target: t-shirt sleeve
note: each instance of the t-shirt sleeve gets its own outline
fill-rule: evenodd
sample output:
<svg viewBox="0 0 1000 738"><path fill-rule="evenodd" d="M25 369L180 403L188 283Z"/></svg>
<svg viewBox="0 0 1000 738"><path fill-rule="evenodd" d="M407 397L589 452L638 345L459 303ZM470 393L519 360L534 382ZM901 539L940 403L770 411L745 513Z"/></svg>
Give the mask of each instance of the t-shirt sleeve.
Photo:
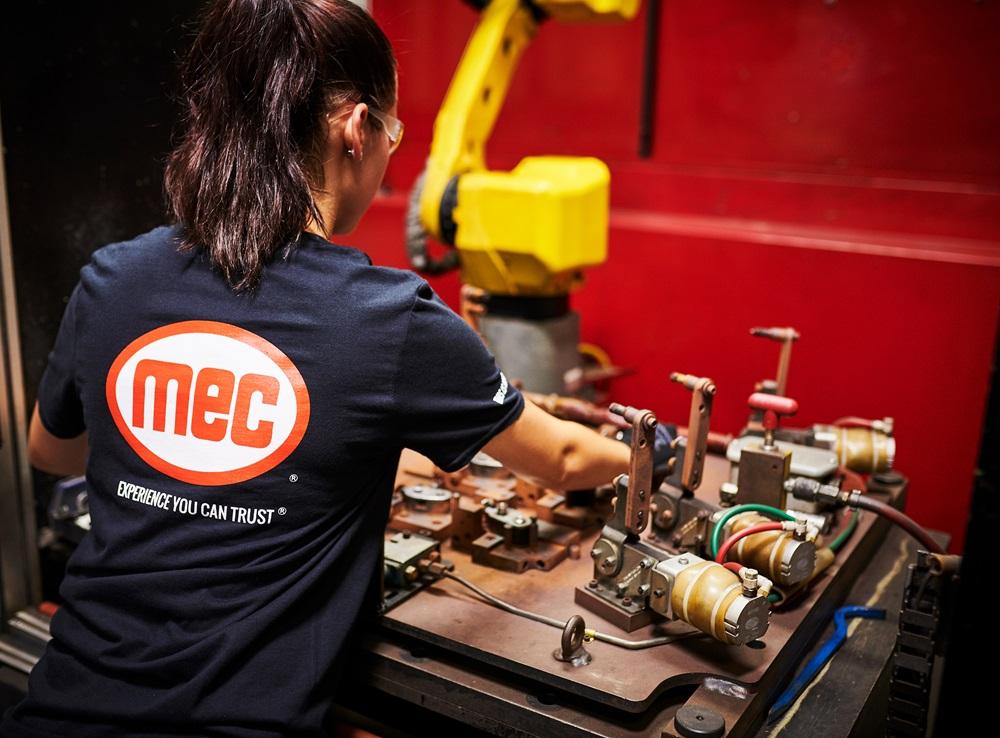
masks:
<svg viewBox="0 0 1000 738"><path fill-rule="evenodd" d="M65 439L78 437L85 429L82 405L75 377L77 315L80 289L78 285L71 296L64 313L54 346L48 357L48 363L40 382L38 390L39 416L43 426L54 436Z"/></svg>
<svg viewBox="0 0 1000 738"><path fill-rule="evenodd" d="M482 447L519 417L524 405L522 394L508 383L492 355L475 332L440 299L425 282L418 287L412 307L393 390L396 426L400 444L426 456L445 471L454 471L467 464Z"/></svg>

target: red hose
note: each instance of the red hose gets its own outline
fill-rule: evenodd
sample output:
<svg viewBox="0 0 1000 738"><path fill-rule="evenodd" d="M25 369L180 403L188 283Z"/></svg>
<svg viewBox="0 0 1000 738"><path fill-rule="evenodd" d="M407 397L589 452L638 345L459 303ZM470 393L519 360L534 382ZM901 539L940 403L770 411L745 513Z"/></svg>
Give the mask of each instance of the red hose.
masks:
<svg viewBox="0 0 1000 738"><path fill-rule="evenodd" d="M725 564L728 552L733 545L743 538L758 533L778 530L779 531L783 529L782 523L778 522L771 522L754 525L743 529L727 538L719 549L716 558L716 563Z"/></svg>
<svg viewBox="0 0 1000 738"><path fill-rule="evenodd" d="M930 552L941 554L945 553L944 549L932 539L928 532L905 514L885 503L875 499L853 494L849 502L851 506L871 511L888 519L905 530Z"/></svg>
<svg viewBox="0 0 1000 738"><path fill-rule="evenodd" d="M737 562L726 562L722 564L725 568L733 572L738 575L740 574L740 570L743 568L742 565Z"/></svg>
<svg viewBox="0 0 1000 738"><path fill-rule="evenodd" d="M860 474L849 469L845 466L841 465L837 472L843 477L841 489L867 491L867 485L864 479Z"/></svg>

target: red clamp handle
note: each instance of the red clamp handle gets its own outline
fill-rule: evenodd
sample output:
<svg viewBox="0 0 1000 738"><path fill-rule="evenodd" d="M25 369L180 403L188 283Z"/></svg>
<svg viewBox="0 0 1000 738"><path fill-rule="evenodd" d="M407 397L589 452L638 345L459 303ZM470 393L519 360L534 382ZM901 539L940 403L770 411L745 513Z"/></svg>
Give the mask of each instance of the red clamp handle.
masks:
<svg viewBox="0 0 1000 738"><path fill-rule="evenodd" d="M795 415L798 410L798 403L792 398L764 393L753 393L749 398L748 403L752 409L764 412L763 426L767 430L773 430L777 428L778 416L788 416Z"/></svg>

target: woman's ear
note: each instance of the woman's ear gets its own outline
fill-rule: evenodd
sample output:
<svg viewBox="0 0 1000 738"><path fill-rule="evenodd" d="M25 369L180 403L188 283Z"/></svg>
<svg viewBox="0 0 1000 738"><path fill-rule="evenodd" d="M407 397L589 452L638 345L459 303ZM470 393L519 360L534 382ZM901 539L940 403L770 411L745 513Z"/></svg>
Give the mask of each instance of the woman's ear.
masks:
<svg viewBox="0 0 1000 738"><path fill-rule="evenodd" d="M355 105L348 118L344 130L344 142L347 149L346 155L358 162L362 161L366 137L365 132L365 125L368 114L368 107L364 102Z"/></svg>

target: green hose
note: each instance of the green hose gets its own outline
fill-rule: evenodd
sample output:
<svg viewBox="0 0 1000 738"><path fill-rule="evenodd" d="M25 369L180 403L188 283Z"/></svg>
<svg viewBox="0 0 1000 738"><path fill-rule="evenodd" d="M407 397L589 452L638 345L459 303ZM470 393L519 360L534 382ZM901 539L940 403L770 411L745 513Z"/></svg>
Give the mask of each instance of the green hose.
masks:
<svg viewBox="0 0 1000 738"><path fill-rule="evenodd" d="M829 544L829 548L836 553L851 537L855 531L858 525L860 517L860 511L855 509L850 521L843 531Z"/></svg>
<svg viewBox="0 0 1000 738"><path fill-rule="evenodd" d="M740 513L749 512L759 512L764 513L782 520L794 521L795 517L784 511L774 507L766 505L753 503L735 506L727 511L716 524L712 533L710 550L712 560L717 556L720 542L721 533L726 523L732 518Z"/></svg>

